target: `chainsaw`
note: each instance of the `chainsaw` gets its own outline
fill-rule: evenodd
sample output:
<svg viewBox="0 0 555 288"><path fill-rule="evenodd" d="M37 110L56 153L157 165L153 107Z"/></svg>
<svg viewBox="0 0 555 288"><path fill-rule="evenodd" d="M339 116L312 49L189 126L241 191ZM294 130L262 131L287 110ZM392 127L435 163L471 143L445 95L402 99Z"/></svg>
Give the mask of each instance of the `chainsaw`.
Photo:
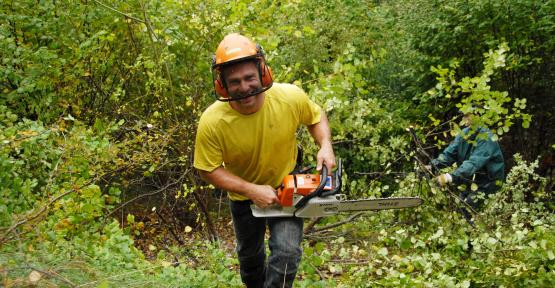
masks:
<svg viewBox="0 0 555 288"><path fill-rule="evenodd" d="M422 204L422 199L417 197L399 197L351 200L347 200L345 194L341 194L341 182L342 166L340 159L334 175L328 175L327 167L323 165L320 175L314 174L301 174L293 173L285 176L283 181L277 189L277 196L281 205L276 205L265 208L260 208L252 203L251 208L252 212L255 217L289 217L294 216L304 218L328 216L343 212L374 210L397 209L416 207Z"/></svg>

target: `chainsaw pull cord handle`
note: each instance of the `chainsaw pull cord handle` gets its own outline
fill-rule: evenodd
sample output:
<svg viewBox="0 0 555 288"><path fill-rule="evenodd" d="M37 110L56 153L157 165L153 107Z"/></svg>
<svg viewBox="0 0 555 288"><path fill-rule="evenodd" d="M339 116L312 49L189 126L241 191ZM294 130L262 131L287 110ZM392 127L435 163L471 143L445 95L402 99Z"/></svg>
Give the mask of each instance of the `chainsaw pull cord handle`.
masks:
<svg viewBox="0 0 555 288"><path fill-rule="evenodd" d="M309 200L322 194L323 189L325 186L328 173L327 166L323 165L321 170L320 177L320 182L317 188L311 193L299 200L295 206L297 209L301 208L308 203Z"/></svg>
<svg viewBox="0 0 555 288"><path fill-rule="evenodd" d="M334 195L340 192L342 187L341 176L342 178L342 162L340 158L338 161L338 165L334 175L335 181L334 189L330 190L326 190L322 191L320 196L323 197Z"/></svg>

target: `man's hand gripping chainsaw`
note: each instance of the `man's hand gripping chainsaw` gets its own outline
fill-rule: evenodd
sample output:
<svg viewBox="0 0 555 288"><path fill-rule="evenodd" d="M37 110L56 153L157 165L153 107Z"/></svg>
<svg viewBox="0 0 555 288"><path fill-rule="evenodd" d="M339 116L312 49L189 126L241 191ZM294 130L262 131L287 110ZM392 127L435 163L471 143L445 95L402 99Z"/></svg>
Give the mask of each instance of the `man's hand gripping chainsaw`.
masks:
<svg viewBox="0 0 555 288"><path fill-rule="evenodd" d="M286 176L277 190L277 195L281 205L277 205L262 209L253 204L251 206L252 212L255 217L289 217L293 216L305 218L329 216L342 212L373 210L396 209L415 207L422 204L422 199L415 197L380 198L372 199L346 200L345 194L340 194L342 185L341 180L342 166L340 160L338 166L333 176L328 176L326 165L322 166L321 175L311 174L291 174Z"/></svg>

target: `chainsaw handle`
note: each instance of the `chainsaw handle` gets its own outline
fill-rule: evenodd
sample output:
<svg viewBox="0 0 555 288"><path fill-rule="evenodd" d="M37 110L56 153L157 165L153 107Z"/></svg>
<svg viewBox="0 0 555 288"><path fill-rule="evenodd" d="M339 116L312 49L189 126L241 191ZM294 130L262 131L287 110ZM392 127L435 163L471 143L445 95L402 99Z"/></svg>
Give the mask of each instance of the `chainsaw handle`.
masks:
<svg viewBox="0 0 555 288"><path fill-rule="evenodd" d="M340 158L338 161L338 165L334 176L335 182L334 189L332 190L326 190L321 192L321 197L325 197L330 195L334 195L340 192L341 190L342 184L341 180L342 174L342 162Z"/></svg>
<svg viewBox="0 0 555 288"><path fill-rule="evenodd" d="M320 182L317 188L311 193L299 200L295 206L297 209L302 207L307 204L309 200L313 198L321 195L326 183L328 172L327 166L323 165L321 170L320 173Z"/></svg>

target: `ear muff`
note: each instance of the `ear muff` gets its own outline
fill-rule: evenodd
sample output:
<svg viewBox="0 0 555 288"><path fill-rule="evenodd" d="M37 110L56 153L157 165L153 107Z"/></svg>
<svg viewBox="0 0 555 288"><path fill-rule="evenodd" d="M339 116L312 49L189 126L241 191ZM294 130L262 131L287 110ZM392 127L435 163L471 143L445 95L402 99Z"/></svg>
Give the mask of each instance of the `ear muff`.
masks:
<svg viewBox="0 0 555 288"><path fill-rule="evenodd" d="M228 98L229 96L229 95L221 80L220 81L220 76L218 75L216 80L214 80L214 87L216 94L224 98Z"/></svg>
<svg viewBox="0 0 555 288"><path fill-rule="evenodd" d="M273 82L273 77L271 68L267 65L266 65L264 60L261 60L261 68L260 66L261 72L261 83L263 87L268 87L272 86Z"/></svg>
<svg viewBox="0 0 555 288"><path fill-rule="evenodd" d="M214 90L217 96L219 96L224 98L228 98L229 96L223 82L222 82L219 69L215 69L216 65L216 56L214 55L212 59L212 76L214 83Z"/></svg>
<svg viewBox="0 0 555 288"><path fill-rule="evenodd" d="M261 45L257 44L256 45L257 53L258 57L260 73L261 83L263 87L271 87L273 83L273 77L271 68L267 65L266 66L265 58L265 54L263 49Z"/></svg>

